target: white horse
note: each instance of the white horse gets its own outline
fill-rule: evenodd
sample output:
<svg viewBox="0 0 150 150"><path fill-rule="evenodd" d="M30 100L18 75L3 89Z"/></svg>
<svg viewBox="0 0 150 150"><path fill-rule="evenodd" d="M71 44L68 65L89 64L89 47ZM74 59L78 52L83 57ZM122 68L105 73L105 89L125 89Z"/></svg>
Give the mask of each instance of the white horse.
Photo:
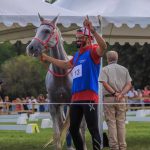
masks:
<svg viewBox="0 0 150 150"><path fill-rule="evenodd" d="M55 144L55 148L56 150L60 150L62 149L61 144L61 137L63 130L64 129L69 127L67 122L64 128L64 124L62 115L64 110L63 111L62 105L63 107L65 103L70 103L71 101L71 92L72 80L70 74L66 74L67 71L67 70L62 69L50 63L49 67L49 71L47 72L46 79L46 86L50 103L52 103L50 106L50 113L52 117L53 123L54 134L55 140L54 139ZM62 37L60 32L56 25L56 24L58 17L56 17L51 21L46 20L42 17L39 14L39 16L41 23L40 27L38 28L35 36L27 47L27 53L30 55L37 57L41 54L43 49L45 49L49 51L50 55L51 56L58 59L64 60L68 60L67 55L64 49ZM82 128L83 133L85 132L85 128ZM86 146L85 144L85 148L86 150ZM69 118L68 121L69 123Z"/></svg>

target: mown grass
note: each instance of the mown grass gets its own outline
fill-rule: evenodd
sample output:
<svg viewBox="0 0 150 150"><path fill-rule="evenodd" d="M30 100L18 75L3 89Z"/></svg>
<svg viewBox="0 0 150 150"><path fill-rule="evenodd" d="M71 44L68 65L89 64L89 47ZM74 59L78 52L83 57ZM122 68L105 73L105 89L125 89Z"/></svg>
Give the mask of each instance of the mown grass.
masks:
<svg viewBox="0 0 150 150"><path fill-rule="evenodd" d="M40 133L28 134L23 131L0 131L0 150L42 150L43 145L45 144L52 135L52 129L40 129ZM128 150L150 150L150 123L134 122L130 122L127 126L127 138ZM92 150L92 147L90 137L88 132L87 135L87 144L88 150ZM54 150L54 147L52 147L48 146L50 147L45 148L45 150ZM63 150L67 149L66 148L65 144ZM38 122L38 123L40 127L40 122ZM103 149L106 150L108 150L108 148Z"/></svg>

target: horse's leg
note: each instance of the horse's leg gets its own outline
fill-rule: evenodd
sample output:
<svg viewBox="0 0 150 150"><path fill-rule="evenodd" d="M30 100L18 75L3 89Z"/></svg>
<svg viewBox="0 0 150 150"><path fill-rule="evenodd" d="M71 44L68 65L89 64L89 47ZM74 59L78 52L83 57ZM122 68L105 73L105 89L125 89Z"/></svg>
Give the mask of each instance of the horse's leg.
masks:
<svg viewBox="0 0 150 150"><path fill-rule="evenodd" d="M82 135L84 146L84 150L87 150L86 142L86 138L85 137L87 125L86 124L85 117L83 117L80 127L81 131L81 135Z"/></svg>
<svg viewBox="0 0 150 150"><path fill-rule="evenodd" d="M54 136L54 140L55 150L63 150L61 149L60 136L60 130L59 123L58 119L59 121L59 116L58 111L57 111L59 106L53 105L51 105L50 110L51 115L53 122Z"/></svg>

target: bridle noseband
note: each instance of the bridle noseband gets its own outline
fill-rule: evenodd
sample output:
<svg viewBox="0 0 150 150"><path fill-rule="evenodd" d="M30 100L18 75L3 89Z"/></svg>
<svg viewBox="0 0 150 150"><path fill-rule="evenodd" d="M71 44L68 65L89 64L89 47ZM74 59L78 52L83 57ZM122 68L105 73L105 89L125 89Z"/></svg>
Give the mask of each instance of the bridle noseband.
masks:
<svg viewBox="0 0 150 150"><path fill-rule="evenodd" d="M55 47L58 43L58 36L55 31L56 29L54 25L48 22L42 22L41 25L47 25L51 27L52 27L52 31L49 35L47 39L44 41L43 42L40 38L36 37L32 38L34 39L41 43L47 51L48 48L52 48ZM53 46L49 46L48 44L50 40L53 36L55 36L56 44Z"/></svg>

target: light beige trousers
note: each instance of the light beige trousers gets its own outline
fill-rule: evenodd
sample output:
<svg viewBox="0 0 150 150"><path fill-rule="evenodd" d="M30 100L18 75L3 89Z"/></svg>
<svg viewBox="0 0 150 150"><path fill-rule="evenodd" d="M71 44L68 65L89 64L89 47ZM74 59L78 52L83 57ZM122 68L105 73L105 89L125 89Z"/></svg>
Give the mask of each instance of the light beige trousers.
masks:
<svg viewBox="0 0 150 150"><path fill-rule="evenodd" d="M121 104L115 104L117 103L114 97L104 97L104 103L114 103L112 104L104 104L104 112L106 121L108 128L108 134L109 144L110 150L126 150L127 147L125 134L126 134L125 124L126 114L126 104L122 104L120 103L125 103L125 99L121 99L123 100L119 103Z"/></svg>

